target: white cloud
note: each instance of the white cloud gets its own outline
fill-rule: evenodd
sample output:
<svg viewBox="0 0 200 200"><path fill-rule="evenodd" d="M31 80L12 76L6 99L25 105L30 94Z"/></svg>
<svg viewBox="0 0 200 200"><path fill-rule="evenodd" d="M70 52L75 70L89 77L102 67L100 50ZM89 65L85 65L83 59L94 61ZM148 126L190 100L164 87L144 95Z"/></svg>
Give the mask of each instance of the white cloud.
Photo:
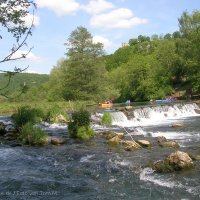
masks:
<svg viewBox="0 0 200 200"><path fill-rule="evenodd" d="M40 7L45 7L53 11L59 16L71 14L73 14L78 10L80 9L80 4L74 0L36 0L37 5Z"/></svg>
<svg viewBox="0 0 200 200"><path fill-rule="evenodd" d="M41 73L34 70L30 70L28 69L24 71L23 72L23 73L27 73L36 74L41 74Z"/></svg>
<svg viewBox="0 0 200 200"><path fill-rule="evenodd" d="M101 27L109 29L119 28L126 29L131 28L138 25L147 23L148 22L147 19L144 19L134 16L132 11L128 9L124 8L118 8L120 9L116 9L104 14L101 14L93 16L90 21L90 24L95 27Z"/></svg>
<svg viewBox="0 0 200 200"><path fill-rule="evenodd" d="M113 45L112 41L111 41L108 39L102 36L98 35L97 35L93 37L93 42L96 43L100 42L101 43L104 45L104 48L108 48L112 46Z"/></svg>
<svg viewBox="0 0 200 200"><path fill-rule="evenodd" d="M34 26L38 26L40 21L40 18L38 16L34 15L34 16L30 14L29 14L24 18L23 19L25 22L26 26L30 27L32 24L33 21Z"/></svg>
<svg viewBox="0 0 200 200"><path fill-rule="evenodd" d="M42 60L42 58L38 56L37 57L34 53L30 52L28 53L28 52L28 51L19 50L14 54L13 54L11 58L14 59L21 57L24 55L29 54L25 57L27 58L23 58L30 61L36 61L37 62Z"/></svg>
<svg viewBox="0 0 200 200"><path fill-rule="evenodd" d="M90 1L87 5L83 5L82 8L85 11L90 14L98 14L103 12L109 9L114 8L114 5L112 3L105 0L90 0Z"/></svg>

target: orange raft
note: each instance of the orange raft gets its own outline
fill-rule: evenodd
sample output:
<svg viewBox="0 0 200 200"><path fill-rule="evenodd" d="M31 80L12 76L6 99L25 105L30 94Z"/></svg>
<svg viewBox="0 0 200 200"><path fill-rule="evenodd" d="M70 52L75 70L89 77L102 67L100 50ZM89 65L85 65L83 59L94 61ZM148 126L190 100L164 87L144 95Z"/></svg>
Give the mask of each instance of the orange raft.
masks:
<svg viewBox="0 0 200 200"><path fill-rule="evenodd" d="M101 103L99 104L100 108L110 108L114 105L111 103Z"/></svg>

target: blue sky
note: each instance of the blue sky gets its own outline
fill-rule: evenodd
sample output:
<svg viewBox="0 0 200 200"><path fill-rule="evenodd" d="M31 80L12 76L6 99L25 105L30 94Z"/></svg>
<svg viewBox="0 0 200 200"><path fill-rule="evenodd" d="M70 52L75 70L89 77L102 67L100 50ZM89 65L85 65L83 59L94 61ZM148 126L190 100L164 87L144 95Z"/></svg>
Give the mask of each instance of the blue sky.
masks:
<svg viewBox="0 0 200 200"><path fill-rule="evenodd" d="M12 69L16 66L21 67L29 66L29 72L46 73L50 73L51 69L56 65L58 60L65 57L66 48L64 44L71 32L77 28L77 26L85 26L94 38L94 41L101 42L104 44L104 49L108 54L112 53L121 46L123 42L128 42L129 39L134 38L141 34L143 35L150 36L154 34L161 34L172 33L178 30L178 19L185 10L186 10L190 13L195 10L200 10L200 0L34 0L37 4L37 9L35 13L35 27L32 35L27 42L29 47L34 47L28 57L20 61L1 64L0 69ZM0 51L1 58L8 53L13 41L8 35L5 39L0 41L1 48ZM29 49L24 47L19 53L27 51Z"/></svg>

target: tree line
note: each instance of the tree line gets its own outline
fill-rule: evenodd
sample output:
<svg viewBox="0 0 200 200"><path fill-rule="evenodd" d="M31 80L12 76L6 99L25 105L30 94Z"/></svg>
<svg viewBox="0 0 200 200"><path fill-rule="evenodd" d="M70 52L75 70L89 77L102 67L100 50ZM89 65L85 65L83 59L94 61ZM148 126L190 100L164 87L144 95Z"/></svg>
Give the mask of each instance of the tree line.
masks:
<svg viewBox="0 0 200 200"><path fill-rule="evenodd" d="M56 99L61 98L65 100L101 100L114 97L120 101L124 101L128 99L135 101L144 101L152 99L157 99L164 98L169 95L184 95L185 98L200 94L200 88L200 22L200 11L195 11L192 13L184 12L179 19L179 30L171 34L168 33L161 37L155 34L150 37L139 35L138 38L130 38L128 46L122 47L117 50L111 55L105 55L102 44L98 43L94 45L91 35L85 27L79 27L73 31L69 37L66 44L66 58L58 62L51 72L49 84L49 95Z"/></svg>
<svg viewBox="0 0 200 200"><path fill-rule="evenodd" d="M196 10L191 13L185 11L178 20L179 24L179 30L172 33L168 33L163 36L159 36L155 34L151 36L140 35L136 38L130 38L129 45L120 48L110 55L106 55L102 43L94 43L92 35L86 28L81 26L72 31L64 45L66 46L66 57L59 60L56 66L54 66L49 76L49 81L47 82L34 93L36 98L44 98L50 101L73 100L71 101L82 100L103 101L110 98L114 98L120 102L128 99L132 101L146 101L152 99L157 99L164 98L168 96L180 96L183 98L198 96L200 92L200 11ZM30 97L33 93L31 88L27 94L23 94L21 98Z"/></svg>

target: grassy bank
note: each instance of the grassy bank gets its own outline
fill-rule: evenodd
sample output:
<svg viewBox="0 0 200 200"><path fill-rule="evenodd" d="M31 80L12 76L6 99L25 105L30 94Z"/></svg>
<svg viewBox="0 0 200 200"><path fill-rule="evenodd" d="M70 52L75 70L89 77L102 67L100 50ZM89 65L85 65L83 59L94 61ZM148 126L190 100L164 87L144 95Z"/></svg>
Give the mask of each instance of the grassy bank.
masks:
<svg viewBox="0 0 200 200"><path fill-rule="evenodd" d="M33 108L37 108L48 109L55 106L59 106L62 109L67 112L72 112L80 109L81 108L87 108L87 110L91 110L94 108L95 102L83 101L71 101L53 102L40 101L38 102L20 102L22 103L16 102L1 102L0 105L0 115L11 115L16 112L17 109L22 106L29 106Z"/></svg>

